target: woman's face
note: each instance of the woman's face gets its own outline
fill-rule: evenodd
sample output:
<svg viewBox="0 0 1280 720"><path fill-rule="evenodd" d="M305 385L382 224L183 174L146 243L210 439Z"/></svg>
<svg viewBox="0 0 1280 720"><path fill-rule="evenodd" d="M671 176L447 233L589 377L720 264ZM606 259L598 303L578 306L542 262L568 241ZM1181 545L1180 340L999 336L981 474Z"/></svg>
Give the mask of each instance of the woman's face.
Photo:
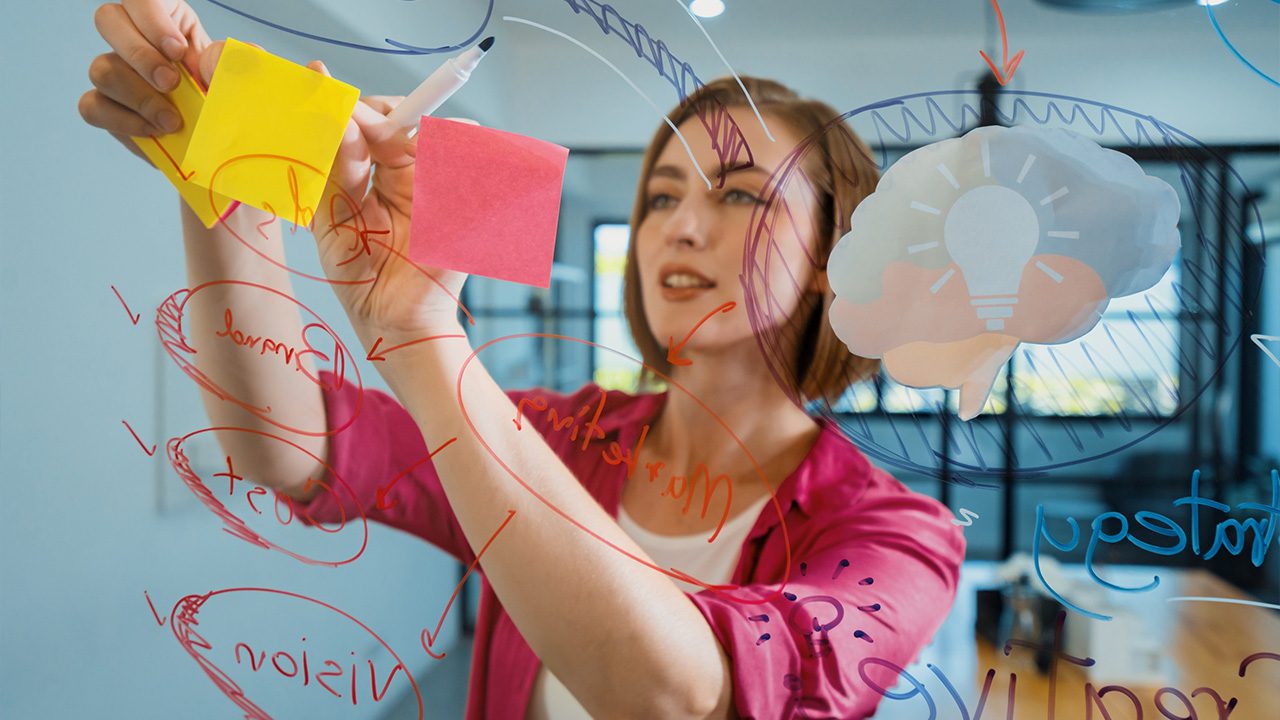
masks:
<svg viewBox="0 0 1280 720"><path fill-rule="evenodd" d="M770 141L749 107L733 107L729 111L752 152L754 167L729 172L722 187L718 181L721 163L705 129L696 116L679 125L697 163L714 187L708 190L678 138L672 137L659 155L645 185L647 212L637 231L635 240L644 311L657 342L681 341L701 319L729 301L737 303L736 309L708 320L691 338L682 354L720 352L747 343L756 352L741 282L744 249L754 210L763 210L763 194L770 177L797 144L794 131L780 120L764 115L776 142ZM761 237L752 260L767 274L772 317L790 319L804 294L816 290L814 261L816 200L801 182L790 182L783 207L774 212L772 239Z"/></svg>

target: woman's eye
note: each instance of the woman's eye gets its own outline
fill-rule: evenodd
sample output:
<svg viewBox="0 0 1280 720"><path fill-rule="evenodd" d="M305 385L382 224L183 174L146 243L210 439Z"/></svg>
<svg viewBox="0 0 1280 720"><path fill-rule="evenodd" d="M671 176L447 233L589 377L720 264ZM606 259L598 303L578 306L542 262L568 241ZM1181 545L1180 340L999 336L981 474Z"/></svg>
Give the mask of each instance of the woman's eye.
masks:
<svg viewBox="0 0 1280 720"><path fill-rule="evenodd" d="M675 206L676 202L675 198L669 194L659 193L651 196L649 200L649 208L652 210L665 209L670 208Z"/></svg>
<svg viewBox="0 0 1280 720"><path fill-rule="evenodd" d="M760 202L759 198L749 192L734 189L727 192L724 197L725 202L736 204L756 204Z"/></svg>

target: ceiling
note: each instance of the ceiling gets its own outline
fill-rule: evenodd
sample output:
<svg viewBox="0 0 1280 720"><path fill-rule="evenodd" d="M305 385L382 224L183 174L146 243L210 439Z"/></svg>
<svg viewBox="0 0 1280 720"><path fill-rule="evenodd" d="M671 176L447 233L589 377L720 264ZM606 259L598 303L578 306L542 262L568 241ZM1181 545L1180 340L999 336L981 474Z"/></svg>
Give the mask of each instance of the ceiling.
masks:
<svg viewBox="0 0 1280 720"><path fill-rule="evenodd" d="M1032 0L1002 0L1011 51L1027 51L1010 87L1087 98L1150 114L1207 142L1279 142L1280 91L1236 61L1214 32L1204 9L1189 0L1181 7L1144 13L1078 13L1052 8ZM726 0L727 12L703 25L737 72L776 77L843 110L908 93L971 87L985 67L978 51L1000 56L998 27L988 0L808 0L802 3ZM486 124L578 147L640 147L660 120L659 114L613 70L570 41L543 30L501 19L511 15L541 23L579 40L611 61L664 111L678 100L675 90L616 35L606 35L588 15L573 12L588 0L497 0L485 33L499 38L491 57L442 112L473 117ZM466 39L480 28L487 0L220 0L295 29L385 48L385 38L423 46L450 45ZM207 0L191 0L213 35L234 35L301 62L319 56L339 75L371 94L404 93L438 65L443 55L391 55L343 48L298 37L240 17ZM728 70L676 0L615 0L616 11L663 41L704 80L723 75ZM1280 6L1268 0L1234 0L1215 9L1227 36L1258 66L1280 76Z"/></svg>

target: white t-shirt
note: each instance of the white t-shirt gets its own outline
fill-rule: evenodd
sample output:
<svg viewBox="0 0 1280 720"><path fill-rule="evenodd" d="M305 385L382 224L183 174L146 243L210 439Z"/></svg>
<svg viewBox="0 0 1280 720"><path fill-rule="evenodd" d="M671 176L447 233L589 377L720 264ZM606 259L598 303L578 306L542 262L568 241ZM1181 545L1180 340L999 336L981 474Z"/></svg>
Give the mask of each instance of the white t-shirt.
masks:
<svg viewBox="0 0 1280 720"><path fill-rule="evenodd" d="M637 525L620 505L617 520L619 525L653 560L655 565L666 568L676 568L709 584L724 584L729 582L739 559L742 545L770 496L766 495L754 504L725 523L714 543L708 543L709 531L691 535L670 536L655 534ZM592 720L590 716L561 682L543 664L536 677L527 720ZM684 592L695 593L703 588L675 578L676 585Z"/></svg>

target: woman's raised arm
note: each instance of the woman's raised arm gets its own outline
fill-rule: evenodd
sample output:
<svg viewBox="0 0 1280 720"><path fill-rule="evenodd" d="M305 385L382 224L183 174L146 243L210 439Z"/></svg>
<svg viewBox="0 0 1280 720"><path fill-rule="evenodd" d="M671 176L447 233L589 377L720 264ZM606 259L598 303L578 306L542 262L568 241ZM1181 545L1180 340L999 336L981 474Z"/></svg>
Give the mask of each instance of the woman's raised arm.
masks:
<svg viewBox="0 0 1280 720"><path fill-rule="evenodd" d="M283 264L284 250L280 225L267 214L242 205L226 219L225 225L207 229L184 204L182 211L189 289L206 286L183 305L183 334L198 344L200 350L191 357L196 372L219 379L222 390L246 405L271 408L271 417L285 425L325 428L325 411L320 386L302 381L294 363L271 363L231 342L215 342L238 310L242 319L251 311L256 335L273 338L299 338L303 330L298 309L278 303L262 303L263 290L250 287L249 282L290 297L292 290L288 272L251 250L232 233L254 238L261 253ZM209 81L222 45L211 41L193 10L182 0L127 0L103 5L95 12L95 25L112 50L93 59L88 72L94 87L81 97L78 110L87 123L106 130L134 154L142 156L131 136L164 135L181 129L182 118L165 94L179 85L178 63ZM307 478L319 477L320 465L306 455L252 433L221 432L218 439L246 478L301 499L315 492L307 490ZM205 391L203 397L211 424L271 432L279 429L237 404ZM298 436L294 441L316 457L326 458L327 442L324 436ZM312 358L308 355L296 360L314 377Z"/></svg>
<svg viewBox="0 0 1280 720"><path fill-rule="evenodd" d="M599 539L642 559L646 555L591 495L537 432L516 429L517 408L476 358L469 363L460 387L459 374L473 351L458 320L457 299L466 275L448 270L415 266L406 261L414 172L413 143L370 147L361 138L384 136L385 108L357 106L358 137L343 140L321 208L316 233L320 256L332 281L377 276L373 283L332 285L366 348L381 338L383 347L402 346L376 365L421 431L427 447L436 448L458 439L432 460L453 511L472 549L479 552L513 509L517 514L485 552L481 564L490 583L531 648L594 716L622 718L729 717L731 694L728 660L703 615L667 575L645 569ZM552 506L591 530L593 537L558 516ZM522 475L527 491L506 471L509 466ZM466 415L459 401L459 392L466 398ZM477 437L483 437L494 452L487 451ZM384 233L373 238L361 228Z"/></svg>

